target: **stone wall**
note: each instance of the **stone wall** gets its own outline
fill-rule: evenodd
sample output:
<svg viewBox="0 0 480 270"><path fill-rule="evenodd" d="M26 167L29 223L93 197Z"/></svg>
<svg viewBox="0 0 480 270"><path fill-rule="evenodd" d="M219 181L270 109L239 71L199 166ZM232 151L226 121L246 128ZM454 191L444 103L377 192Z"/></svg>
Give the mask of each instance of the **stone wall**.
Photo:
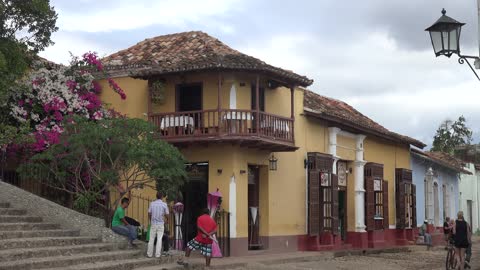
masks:
<svg viewBox="0 0 480 270"><path fill-rule="evenodd" d="M21 189L9 184L0 181L0 201L11 203L12 207L17 208L26 209L31 216L42 216L45 222L61 224L62 228L67 229L80 229L80 234L83 236L88 236L101 237L103 242L112 242L125 241L125 238L114 233L110 229L106 227L103 219L92 217L62 206Z"/></svg>

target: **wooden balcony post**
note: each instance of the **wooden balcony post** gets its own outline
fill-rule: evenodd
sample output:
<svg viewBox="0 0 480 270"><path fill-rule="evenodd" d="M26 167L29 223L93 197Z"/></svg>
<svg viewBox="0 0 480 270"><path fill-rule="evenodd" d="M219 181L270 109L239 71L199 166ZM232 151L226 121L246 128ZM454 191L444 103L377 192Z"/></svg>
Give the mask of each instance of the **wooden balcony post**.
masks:
<svg viewBox="0 0 480 270"><path fill-rule="evenodd" d="M294 91L295 87L293 86L290 87L291 97L291 115L292 121L295 117L294 116Z"/></svg>
<svg viewBox="0 0 480 270"><path fill-rule="evenodd" d="M259 109L260 101L260 88L259 86L260 82L260 78L258 74L256 77L256 109L256 133L259 134L260 134L260 107Z"/></svg>
<svg viewBox="0 0 480 270"><path fill-rule="evenodd" d="M218 122L218 132L220 132L221 126L221 91L222 79L220 71L218 74L218 89L217 98L218 96L217 104Z"/></svg>
<svg viewBox="0 0 480 270"><path fill-rule="evenodd" d="M295 119L294 102L295 102L294 99L295 92L294 94L295 88L295 86L291 86L290 88L291 96L291 111L292 127L291 132L292 132L291 136L293 141L294 141L294 127Z"/></svg>

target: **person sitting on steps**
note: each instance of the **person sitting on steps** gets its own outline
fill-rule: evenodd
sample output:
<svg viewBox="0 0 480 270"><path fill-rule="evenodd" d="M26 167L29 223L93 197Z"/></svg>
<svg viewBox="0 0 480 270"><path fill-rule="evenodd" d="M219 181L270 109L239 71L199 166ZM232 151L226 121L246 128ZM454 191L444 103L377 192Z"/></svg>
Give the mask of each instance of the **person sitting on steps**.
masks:
<svg viewBox="0 0 480 270"><path fill-rule="evenodd" d="M128 247L133 248L137 246L132 242L137 239L137 229L134 225L129 224L125 218L125 209L129 206L130 200L129 198L122 198L121 203L116 210L113 217L111 225L112 225L112 230L116 233L120 235L128 237Z"/></svg>
<svg viewBox="0 0 480 270"><path fill-rule="evenodd" d="M423 225L421 226L419 231L419 235L424 237L424 242L427 246L427 250L430 250L432 246L432 235L427 232L428 226L428 222L429 221L425 220Z"/></svg>

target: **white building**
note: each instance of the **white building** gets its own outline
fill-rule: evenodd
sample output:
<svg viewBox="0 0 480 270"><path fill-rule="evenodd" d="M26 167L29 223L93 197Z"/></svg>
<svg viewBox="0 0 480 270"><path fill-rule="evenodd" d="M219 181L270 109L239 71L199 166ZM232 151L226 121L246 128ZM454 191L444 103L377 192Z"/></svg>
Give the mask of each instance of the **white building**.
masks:
<svg viewBox="0 0 480 270"><path fill-rule="evenodd" d="M480 181L480 166L472 163L467 163L464 168L468 171L472 173L471 175L465 174L461 174L459 185L459 210L463 211L466 221L472 224L472 228L475 233L479 228L480 220L479 222L480 217L479 210L480 212L479 202L480 186L478 182Z"/></svg>

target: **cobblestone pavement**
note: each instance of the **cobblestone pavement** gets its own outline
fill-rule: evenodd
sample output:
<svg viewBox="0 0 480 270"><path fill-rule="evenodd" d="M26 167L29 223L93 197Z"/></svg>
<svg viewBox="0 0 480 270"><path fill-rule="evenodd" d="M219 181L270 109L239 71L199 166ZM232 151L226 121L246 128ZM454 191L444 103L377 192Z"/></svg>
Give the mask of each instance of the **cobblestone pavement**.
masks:
<svg viewBox="0 0 480 270"><path fill-rule="evenodd" d="M313 269L323 270L332 269L348 269L363 270L372 269L395 270L406 269L404 270L433 269L445 269L445 261L446 251L440 248L437 248L432 251L426 251L423 247L420 249L416 248L412 252L404 253L381 254L362 256L349 256L324 260L326 261L297 263L277 265L259 268L257 269L296 269L300 270ZM472 269L480 269L480 260L474 256L480 250L477 242L477 248L473 250Z"/></svg>
<svg viewBox="0 0 480 270"><path fill-rule="evenodd" d="M299 262L276 265L263 265L259 264L249 266L248 269L268 270L273 269L285 270L289 269L294 270L305 270L309 269L316 270L325 270L336 269L345 270L349 269L360 270L380 269L385 270L400 270L439 269L445 269L445 262L446 252L442 247L437 247L431 251L427 251L425 247L419 246L415 246L410 252L375 254L363 256L349 256L325 259L320 261L308 262ZM478 255L480 250L480 241L476 241L473 246L471 263L472 269L480 269L480 255Z"/></svg>

